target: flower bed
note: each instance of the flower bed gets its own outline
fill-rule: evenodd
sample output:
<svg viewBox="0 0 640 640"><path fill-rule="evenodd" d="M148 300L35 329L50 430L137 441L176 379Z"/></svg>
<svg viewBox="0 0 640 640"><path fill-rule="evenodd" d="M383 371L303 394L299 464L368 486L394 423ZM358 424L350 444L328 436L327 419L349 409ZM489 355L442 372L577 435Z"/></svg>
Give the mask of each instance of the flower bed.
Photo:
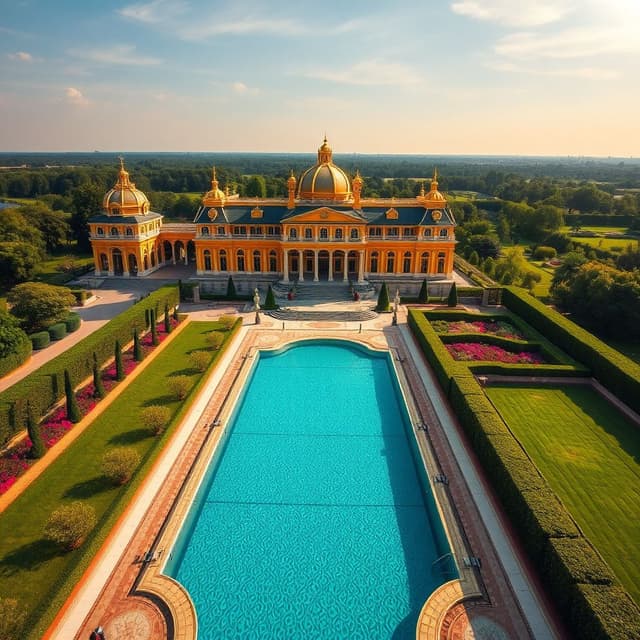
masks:
<svg viewBox="0 0 640 640"><path fill-rule="evenodd" d="M450 354L455 360L462 361L484 361L517 364L544 364L545 360L539 353L530 351L513 352L498 346L481 343L473 343L459 342L445 345Z"/></svg>
<svg viewBox="0 0 640 640"><path fill-rule="evenodd" d="M32 444L30 438L26 437L0 455L0 495L6 492L16 481L35 461L29 457ZM47 449L55 445L67 432L73 428L74 423L67 419L66 410L64 405L55 409L41 421L39 427L42 439ZM94 397L95 389L93 381L85 386L76 393L77 402L83 416L91 412L100 400ZM107 394L117 385L115 361L100 372L105 392ZM123 369L125 376L129 375L138 364L133 358L133 350L122 353ZM150 332L141 339L145 354L154 349ZM157 327L158 344L165 340L168 334L164 330L164 322L158 322ZM179 323L172 317L171 322L172 329Z"/></svg>
<svg viewBox="0 0 640 640"><path fill-rule="evenodd" d="M452 334L461 333L482 333L495 335L506 338L524 340L525 336L509 322L505 320L471 321L459 320L461 321L433 320L430 322L437 333L448 333Z"/></svg>

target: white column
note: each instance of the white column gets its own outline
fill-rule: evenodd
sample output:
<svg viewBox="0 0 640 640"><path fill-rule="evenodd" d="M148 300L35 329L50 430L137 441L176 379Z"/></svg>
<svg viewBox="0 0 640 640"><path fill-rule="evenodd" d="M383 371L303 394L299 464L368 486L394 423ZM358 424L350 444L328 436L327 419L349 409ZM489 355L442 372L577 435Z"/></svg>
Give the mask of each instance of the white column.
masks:
<svg viewBox="0 0 640 640"><path fill-rule="evenodd" d="M283 270L284 274L283 281L285 283L289 283L289 279L288 258L288 249L284 249L284 259Z"/></svg>
<svg viewBox="0 0 640 640"><path fill-rule="evenodd" d="M176 250L175 243L172 243L172 264L175 265L176 263Z"/></svg>
<svg viewBox="0 0 640 640"><path fill-rule="evenodd" d="M344 253L343 262L343 282L347 282L348 280L348 253L346 252Z"/></svg>
<svg viewBox="0 0 640 640"><path fill-rule="evenodd" d="M318 273L319 269L319 252L316 248L316 250L314 250L314 276L313 281L318 283L319 277Z"/></svg>
<svg viewBox="0 0 640 640"><path fill-rule="evenodd" d="M366 253L363 250L359 251L359 256L358 279L358 283L363 285L364 281L364 253Z"/></svg>
<svg viewBox="0 0 640 640"><path fill-rule="evenodd" d="M303 250L299 249L298 251L299 257L299 281L302 282L304 281L304 275L303 277L304 267L304 254Z"/></svg>
<svg viewBox="0 0 640 640"><path fill-rule="evenodd" d="M333 251L329 250L329 255L328 276L328 280L329 282L333 281Z"/></svg>

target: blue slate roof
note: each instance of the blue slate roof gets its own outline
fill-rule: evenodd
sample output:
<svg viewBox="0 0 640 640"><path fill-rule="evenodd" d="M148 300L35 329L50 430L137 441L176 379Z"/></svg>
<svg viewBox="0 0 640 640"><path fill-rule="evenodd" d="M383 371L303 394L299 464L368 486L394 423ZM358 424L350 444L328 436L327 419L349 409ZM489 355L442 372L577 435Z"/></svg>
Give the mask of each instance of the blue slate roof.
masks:
<svg viewBox="0 0 640 640"><path fill-rule="evenodd" d="M104 213L93 216L87 220L92 223L117 224L131 224L133 223L144 224L163 217L161 214L151 211L145 215L108 215Z"/></svg>

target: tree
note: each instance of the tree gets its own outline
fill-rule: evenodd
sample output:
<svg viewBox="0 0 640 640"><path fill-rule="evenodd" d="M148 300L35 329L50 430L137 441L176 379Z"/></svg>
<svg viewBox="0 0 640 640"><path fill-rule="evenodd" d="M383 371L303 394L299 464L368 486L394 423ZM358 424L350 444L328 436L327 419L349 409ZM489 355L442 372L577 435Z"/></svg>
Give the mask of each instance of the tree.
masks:
<svg viewBox="0 0 640 640"><path fill-rule="evenodd" d="M120 381L124 379L124 372L122 360L122 353L120 343L116 339L114 348L115 362L116 376L116 380Z"/></svg>
<svg viewBox="0 0 640 640"><path fill-rule="evenodd" d="M487 257L482 264L482 269L487 276L493 278L495 271L495 261L492 257Z"/></svg>
<svg viewBox="0 0 640 640"><path fill-rule="evenodd" d="M33 278L36 272L36 268L40 261L40 255L38 250L33 246L25 242L0 242L0 283L5 287L10 287L18 283L27 281Z"/></svg>
<svg viewBox="0 0 640 640"><path fill-rule="evenodd" d="M171 332L171 325L169 311L169 307L167 303L165 303L164 314L164 330L167 335Z"/></svg>
<svg viewBox="0 0 640 640"><path fill-rule="evenodd" d="M152 340L152 344L155 346L159 344L157 329L157 325L156 314L155 310L151 309L150 312L151 336Z"/></svg>
<svg viewBox="0 0 640 640"><path fill-rule="evenodd" d="M82 251L90 251L90 247L88 219L102 212L102 202L104 195L104 191L102 187L91 183L87 183L77 187L71 192L72 202L72 213L70 221L70 225L73 236L78 241L78 248Z"/></svg>
<svg viewBox="0 0 640 640"><path fill-rule="evenodd" d="M23 215L30 225L39 230L42 235L47 251L51 253L63 246L66 242L71 232L71 229L67 221L68 215L60 211L53 211L47 206L40 204L32 204L19 207L17 211Z"/></svg>
<svg viewBox="0 0 640 640"><path fill-rule="evenodd" d="M171 417L171 412L168 407L159 405L150 405L143 410L141 414L141 421L154 435L158 435L164 431Z"/></svg>
<svg viewBox="0 0 640 640"><path fill-rule="evenodd" d="M93 351L93 376L94 392L93 394L94 398L102 399L105 395L105 391L100 370L99 369L96 353Z"/></svg>
<svg viewBox="0 0 640 640"><path fill-rule="evenodd" d="M222 325L222 326L225 331L229 331L233 328L236 323L238 316L228 314L224 314L218 318L218 323Z"/></svg>
<svg viewBox="0 0 640 640"><path fill-rule="evenodd" d="M383 282L379 294L376 309L378 311L385 312L390 310L390 304L388 288L386 282Z"/></svg>
<svg viewBox="0 0 640 640"><path fill-rule="evenodd" d="M19 352L29 340L28 336L18 325L18 320L4 311L0 311L0 361L15 353Z"/></svg>
<svg viewBox="0 0 640 640"><path fill-rule="evenodd" d="M229 276L227 284L226 298L231 299L235 299L237 295L235 285L233 281L232 276Z"/></svg>
<svg viewBox="0 0 640 640"><path fill-rule="evenodd" d="M27 401L27 406L26 410L27 418L27 430L29 438L31 442L31 447L29 451L29 457L35 459L43 457L47 451L38 425L34 417L33 411L29 401Z"/></svg>
<svg viewBox="0 0 640 640"><path fill-rule="evenodd" d="M144 354L142 346L140 342L139 336L137 327L133 332L133 357L136 362L140 362L144 359Z"/></svg>
<svg viewBox="0 0 640 640"><path fill-rule="evenodd" d="M564 257L561 265L557 267L554 273L550 289L552 294L555 295L555 290L560 283L571 280L578 271L580 267L588 261L583 251L574 251L566 254Z"/></svg>
<svg viewBox="0 0 640 640"><path fill-rule="evenodd" d="M471 249L476 252L480 258L485 259L488 257L497 258L500 252L500 244L498 240L492 236L486 235L471 236L469 241Z"/></svg>
<svg viewBox="0 0 640 640"><path fill-rule="evenodd" d="M11 208L2 211L0 218L0 242L18 242L30 244L37 251L39 258L43 258L45 254L45 241L39 229L35 226L21 214L18 208Z"/></svg>
<svg viewBox="0 0 640 640"><path fill-rule="evenodd" d="M246 196L251 197L266 198L266 183L265 178L261 175L254 175L248 178L245 189Z"/></svg>
<svg viewBox="0 0 640 640"><path fill-rule="evenodd" d="M583 213L592 212L598 212L607 213L611 210L613 199L611 195L597 188L595 184L590 183L577 188L571 193L567 199L567 204L570 209L576 209Z"/></svg>
<svg viewBox="0 0 640 640"><path fill-rule="evenodd" d="M428 287L427 280L428 279L424 278L418 295L418 302L424 304L428 303Z"/></svg>
<svg viewBox="0 0 640 640"><path fill-rule="evenodd" d="M18 600L11 598L0 598L0 640L18 640L24 637L24 628L27 615L25 609L19 605Z"/></svg>
<svg viewBox="0 0 640 640"><path fill-rule="evenodd" d="M27 282L15 286L9 293L7 297L12 306L11 313L19 319L27 332L37 331L50 325L61 321L68 315L69 309L75 302L75 298L69 289L65 287L60 287L38 282Z"/></svg>
<svg viewBox="0 0 640 640"><path fill-rule="evenodd" d="M522 287L527 288L532 294L536 284L540 282L542 277L540 273L532 270L527 270L522 278Z"/></svg>
<svg viewBox="0 0 640 640"><path fill-rule="evenodd" d="M224 341L224 334L219 331L212 331L206 334L206 342L209 347L214 350L218 350L222 345Z"/></svg>
<svg viewBox="0 0 640 640"><path fill-rule="evenodd" d="M211 361L211 354L206 351L202 350L198 350L190 353L189 356L189 361L193 368L200 372L205 371Z"/></svg>
<svg viewBox="0 0 640 640"><path fill-rule="evenodd" d="M139 464L141 459L139 453L131 447L116 447L104 453L102 460L102 470L105 477L114 485L122 485L129 481Z"/></svg>
<svg viewBox="0 0 640 640"><path fill-rule="evenodd" d="M456 307L458 303L457 286L455 280L451 286L449 292L447 302L447 306L452 307Z"/></svg>
<svg viewBox="0 0 640 640"><path fill-rule="evenodd" d="M171 393L179 400L183 400L186 396L191 386L191 382L189 377L184 375L178 375L169 378L167 385Z"/></svg>
<svg viewBox="0 0 640 640"><path fill-rule="evenodd" d="M93 507L80 501L76 501L70 504L64 505L53 511L45 527L44 533L46 538L58 544L68 551L72 550L80 546L84 540L95 526L97 522L95 511Z"/></svg>
<svg viewBox="0 0 640 640"><path fill-rule="evenodd" d="M278 308L273 291L271 285L269 283L265 301L263 309L267 310L273 310Z"/></svg>
<svg viewBox="0 0 640 640"><path fill-rule="evenodd" d="M520 281L528 269L527 262L524 256L524 250L520 245L506 249L504 257L497 262L495 269L495 276L502 284L512 284Z"/></svg>
<svg viewBox="0 0 640 640"><path fill-rule="evenodd" d="M82 416L78 405L77 400L71 381L68 369L64 369L64 378L66 402L66 411L67 419L74 423L79 422Z"/></svg>

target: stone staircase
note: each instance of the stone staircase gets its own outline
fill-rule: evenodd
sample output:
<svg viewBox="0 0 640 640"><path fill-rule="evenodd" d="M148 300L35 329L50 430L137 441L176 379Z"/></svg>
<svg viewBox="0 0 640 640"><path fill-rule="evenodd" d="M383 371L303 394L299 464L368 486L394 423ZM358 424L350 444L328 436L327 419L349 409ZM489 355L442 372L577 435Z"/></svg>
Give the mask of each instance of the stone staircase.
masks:
<svg viewBox="0 0 640 640"><path fill-rule="evenodd" d="M360 285L354 285L341 281L329 282L325 281L319 282L309 282L305 281L286 284L279 282L272 286L275 295L281 305L289 305L301 303L306 304L313 302L321 303L332 302L353 301L353 291L358 291L361 300L373 298L375 293L372 285L368 283ZM289 300L288 295L292 290L294 298Z"/></svg>
<svg viewBox="0 0 640 640"><path fill-rule="evenodd" d="M366 309L362 310L315 310L312 308L288 308L265 312L270 316L278 320L291 321L324 321L347 322L362 322L376 318L378 314L375 311Z"/></svg>

